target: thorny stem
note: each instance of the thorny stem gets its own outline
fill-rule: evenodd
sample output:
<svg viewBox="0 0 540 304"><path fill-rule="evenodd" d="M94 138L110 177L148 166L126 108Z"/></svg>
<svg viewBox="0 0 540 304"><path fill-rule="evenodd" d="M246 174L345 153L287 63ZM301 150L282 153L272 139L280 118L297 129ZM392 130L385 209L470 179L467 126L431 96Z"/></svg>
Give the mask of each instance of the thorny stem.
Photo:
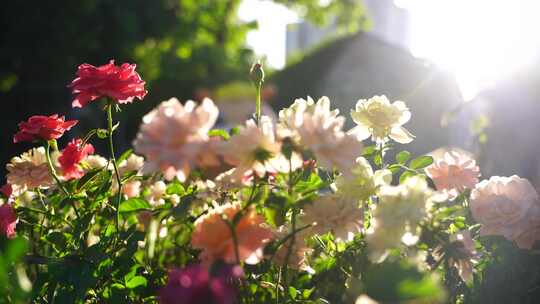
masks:
<svg viewBox="0 0 540 304"><path fill-rule="evenodd" d="M117 196L115 208L116 208L116 214L115 218L116 230L119 231L119 209L121 201L122 191L122 183L117 164L115 154L113 142L113 127L112 112L113 102L109 101L107 108L108 133L109 144L109 148L114 169L116 179L118 186Z"/></svg>

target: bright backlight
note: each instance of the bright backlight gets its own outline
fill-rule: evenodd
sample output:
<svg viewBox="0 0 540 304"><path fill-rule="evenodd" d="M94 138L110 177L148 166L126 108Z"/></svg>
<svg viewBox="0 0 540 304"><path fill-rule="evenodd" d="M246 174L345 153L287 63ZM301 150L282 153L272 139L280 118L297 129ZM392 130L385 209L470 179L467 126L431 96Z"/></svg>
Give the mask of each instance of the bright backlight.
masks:
<svg viewBox="0 0 540 304"><path fill-rule="evenodd" d="M396 0L395 4L408 10L411 15L411 42L411 52L416 56L430 59L441 66L454 72L466 100L473 98L480 90L489 86L504 77L508 77L518 69L531 62L536 55L540 42L540 19L537 15L540 10L540 1L534 0Z"/></svg>

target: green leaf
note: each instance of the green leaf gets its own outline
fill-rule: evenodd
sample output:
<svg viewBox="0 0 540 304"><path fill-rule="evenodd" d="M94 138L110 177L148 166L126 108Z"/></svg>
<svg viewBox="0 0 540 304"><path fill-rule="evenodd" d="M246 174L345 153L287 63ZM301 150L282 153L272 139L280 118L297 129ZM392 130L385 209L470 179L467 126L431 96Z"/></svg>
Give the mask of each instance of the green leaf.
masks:
<svg viewBox="0 0 540 304"><path fill-rule="evenodd" d="M78 191L85 190L92 186L94 182L98 177L98 175L101 171L103 169L95 169L90 171L86 174L79 180L77 182L77 187Z"/></svg>
<svg viewBox="0 0 540 304"><path fill-rule="evenodd" d="M230 136L233 136L239 133L240 131L240 127L238 126L233 127L230 131Z"/></svg>
<svg viewBox="0 0 540 304"><path fill-rule="evenodd" d="M422 273L412 264L402 261L386 262L372 266L367 272L363 279L367 293L376 300L385 303L399 303L416 300L429 303L434 302L439 302L444 295L443 289L435 276L428 273Z"/></svg>
<svg viewBox="0 0 540 304"><path fill-rule="evenodd" d="M182 196L186 193L184 186L178 181L176 179L175 181L169 184L166 189L166 193L170 195L172 194L176 194Z"/></svg>
<svg viewBox="0 0 540 304"><path fill-rule="evenodd" d="M123 161L128 159L133 153L133 149L129 149L122 153L121 156L117 159L117 163L119 164L123 162Z"/></svg>
<svg viewBox="0 0 540 304"><path fill-rule="evenodd" d="M213 129L208 132L208 136L213 137L219 136L220 137L225 140L228 140L230 137L229 133L226 131L222 129Z"/></svg>
<svg viewBox="0 0 540 304"><path fill-rule="evenodd" d="M409 165L410 168L413 169L421 169L426 167L433 163L433 158L430 156L421 156L417 158L412 160Z"/></svg>
<svg viewBox="0 0 540 304"><path fill-rule="evenodd" d="M399 182L402 183L408 178L415 175L416 174L410 171L406 171L402 173L399 179Z"/></svg>
<svg viewBox="0 0 540 304"><path fill-rule="evenodd" d="M8 242L8 244L6 252L4 256L7 262L6 264L18 261L27 250L28 249L28 245L25 239L21 237L16 237L18 238L13 239Z"/></svg>
<svg viewBox="0 0 540 304"><path fill-rule="evenodd" d="M292 299L295 299L298 293L298 291L293 286L289 286L288 290L289 294Z"/></svg>
<svg viewBox="0 0 540 304"><path fill-rule="evenodd" d="M98 138L102 139L106 139L108 136L108 131L105 129L97 129L96 133L98 137Z"/></svg>
<svg viewBox="0 0 540 304"><path fill-rule="evenodd" d="M132 212L140 210L144 210L151 209L151 208L150 204L146 201L142 199L138 198L131 198L121 203L119 208L119 212L122 213Z"/></svg>
<svg viewBox="0 0 540 304"><path fill-rule="evenodd" d="M372 155L376 152L376 146L374 145L370 145L372 146L368 146L363 149L362 156L367 157L371 156Z"/></svg>
<svg viewBox="0 0 540 304"><path fill-rule="evenodd" d="M373 160L375 164L375 165L380 166L382 166L383 162L383 159L381 155L380 154L376 154L375 156L374 154Z"/></svg>
<svg viewBox="0 0 540 304"><path fill-rule="evenodd" d="M402 151L398 153L395 158L396 160L399 164L403 164L409 160L411 155L411 153L407 151Z"/></svg>
<svg viewBox="0 0 540 304"><path fill-rule="evenodd" d="M141 286L146 287L147 283L147 279L141 276L136 276L132 278L127 282L126 283L126 287L129 289L134 289Z"/></svg>

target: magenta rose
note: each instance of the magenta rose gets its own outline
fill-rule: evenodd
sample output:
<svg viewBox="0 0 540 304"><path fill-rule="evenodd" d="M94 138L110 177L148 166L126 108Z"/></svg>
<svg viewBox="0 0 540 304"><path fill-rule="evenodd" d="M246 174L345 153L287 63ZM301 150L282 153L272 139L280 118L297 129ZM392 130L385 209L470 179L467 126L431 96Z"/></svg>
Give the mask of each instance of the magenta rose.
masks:
<svg viewBox="0 0 540 304"><path fill-rule="evenodd" d="M109 63L98 67L85 63L80 65L76 74L77 78L73 80L69 86L75 96L72 102L72 107L82 107L86 105L90 102L102 97L108 97L121 104L130 103L136 98L142 100L147 93L144 87L145 83L141 78L139 74L135 71L136 65L125 63L120 66L116 66L113 59Z"/></svg>
<svg viewBox="0 0 540 304"><path fill-rule="evenodd" d="M85 144L84 147L81 139L73 139L66 147L62 152L58 159L63 173L63 176L67 179L79 178L84 175L84 171L78 166L81 161L87 156L94 153L94 147L90 144Z"/></svg>
<svg viewBox="0 0 540 304"><path fill-rule="evenodd" d="M4 204L0 206L0 234L4 235L8 238L13 238L15 235L15 229L17 221L17 216L14 209L10 204Z"/></svg>
<svg viewBox="0 0 540 304"><path fill-rule="evenodd" d="M170 270L167 285L160 290L159 297L160 304L189 304L194 303L217 304L231 304L235 303L237 293L234 281L243 277L243 272L240 266L227 265L223 267L215 273L211 274L208 269L200 265L192 265L182 269L174 269Z"/></svg>

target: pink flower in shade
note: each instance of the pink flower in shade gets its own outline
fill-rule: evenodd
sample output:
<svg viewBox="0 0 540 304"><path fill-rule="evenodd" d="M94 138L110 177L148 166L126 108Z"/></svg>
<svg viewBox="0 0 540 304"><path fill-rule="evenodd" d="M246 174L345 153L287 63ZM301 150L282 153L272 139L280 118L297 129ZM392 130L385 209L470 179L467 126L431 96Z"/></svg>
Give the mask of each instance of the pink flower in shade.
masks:
<svg viewBox="0 0 540 304"><path fill-rule="evenodd" d="M540 230L540 204L537 193L529 181L515 175L510 177L504 177L494 176L487 180L480 182L472 192L471 197L470 208L474 219L482 225L480 232L481 235L500 235L511 241L515 241L519 247L526 248L531 248L536 240L540 239L540 235L534 233Z"/></svg>
<svg viewBox="0 0 540 304"><path fill-rule="evenodd" d="M94 147L90 144L86 144L82 146L82 139L73 139L66 147L62 152L58 159L63 175L66 179L81 178L84 174L84 170L79 167L79 163L89 155L94 153Z"/></svg>
<svg viewBox="0 0 540 304"><path fill-rule="evenodd" d="M216 207L195 221L194 228L191 239L191 243L194 248L202 250L200 257L203 263L208 266L216 261L221 260L227 263L233 263L237 262L234 242L230 227L224 219L232 222L236 214L242 210L240 203L228 203L224 205ZM273 232L267 227L265 227L264 218L256 213L255 208L248 208L242 216L236 226L235 230L239 259L249 264L256 264L263 258L263 246L270 241L273 236Z"/></svg>
<svg viewBox="0 0 540 304"><path fill-rule="evenodd" d="M481 255L476 251L474 242L468 230L463 230L451 235L450 238L450 244L447 246L438 246L433 252L435 259L439 260L446 257L448 258L449 265L455 267L463 281L468 282L472 282L473 276L474 264L477 262Z"/></svg>
<svg viewBox="0 0 540 304"><path fill-rule="evenodd" d="M280 226L275 232L275 238L280 240L282 243L274 254L272 261L278 265L283 266L287 263L288 266L294 269L308 270L307 261L306 256L314 251L307 245L306 241L309 237L310 230L306 229L301 231L297 231L295 234L291 234L291 230L289 226ZM287 256L290 251L288 258Z"/></svg>
<svg viewBox="0 0 540 304"><path fill-rule="evenodd" d="M159 302L162 304L192 304L196 303L205 304L232 304L236 302L237 292L235 282L243 278L243 271L241 267L236 265L225 265L213 274L209 273L208 269L200 265L192 265L182 269L171 269L169 273L167 285L162 288L159 293Z"/></svg>
<svg viewBox="0 0 540 304"><path fill-rule="evenodd" d="M76 74L77 78L73 80L69 86L72 90L72 93L76 95L72 103L72 107L81 107L85 106L90 102L102 97L108 97L113 99L120 104L131 103L134 98L143 99L147 93L144 87L145 83L135 70L136 65L125 63L120 66L116 66L113 59L107 64L97 67L86 63L79 66Z"/></svg>
<svg viewBox="0 0 540 304"><path fill-rule="evenodd" d="M12 186L10 184L6 184L1 187L0 188L0 192L4 194L7 198L11 197L13 190Z"/></svg>
<svg viewBox="0 0 540 304"><path fill-rule="evenodd" d="M17 216L13 207L9 204L4 204L0 206L0 234L2 234L9 238L13 238L15 235L15 229L17 222Z"/></svg>
<svg viewBox="0 0 540 304"><path fill-rule="evenodd" d="M14 137L14 143L17 143L25 141L44 140L59 139L65 132L69 130L79 122L77 120L65 121L64 116L60 117L56 114L49 116L44 116L40 115L32 116L27 121L19 123L19 130Z"/></svg>
<svg viewBox="0 0 540 304"><path fill-rule="evenodd" d="M456 197L466 189L473 189L478 182L478 178L480 175L479 168L476 164L475 160L463 153L456 150L445 153L443 158L439 159L436 159L434 163L425 169L426 173L434 181L437 190L446 192L452 199Z"/></svg>
<svg viewBox="0 0 540 304"><path fill-rule="evenodd" d="M213 127L218 117L219 110L210 99L205 99L198 107L194 101L189 101L183 106L176 97L162 103L145 116L134 144L135 152L146 156L146 162L143 168L143 172L162 172L167 180L172 180L175 176L181 181L186 180L193 167L220 164L218 159L209 143L208 131Z"/></svg>
<svg viewBox="0 0 540 304"><path fill-rule="evenodd" d="M540 240L540 217L538 213L535 216L528 219L529 223L527 229L522 233L515 237L514 241L519 248L525 249L529 249L529 250L533 248L536 242Z"/></svg>

